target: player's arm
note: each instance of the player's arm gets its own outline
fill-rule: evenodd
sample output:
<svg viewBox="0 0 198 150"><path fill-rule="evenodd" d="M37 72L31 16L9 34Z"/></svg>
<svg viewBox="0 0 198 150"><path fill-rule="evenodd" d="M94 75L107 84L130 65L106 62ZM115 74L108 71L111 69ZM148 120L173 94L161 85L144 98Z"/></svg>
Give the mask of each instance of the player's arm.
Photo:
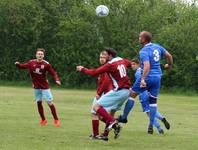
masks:
<svg viewBox="0 0 198 150"><path fill-rule="evenodd" d="M18 68L23 69L28 69L29 67L29 62L22 64L21 63L17 61L16 63L15 61L15 64Z"/></svg>
<svg viewBox="0 0 198 150"><path fill-rule="evenodd" d="M49 63L48 67L48 71L53 77L57 85L61 85L61 83L57 74L51 65Z"/></svg>
<svg viewBox="0 0 198 150"><path fill-rule="evenodd" d="M165 69L169 69L173 64L173 58L171 54L167 51L165 53L165 57L167 61L167 65L166 63L164 66Z"/></svg>
<svg viewBox="0 0 198 150"><path fill-rule="evenodd" d="M144 65L143 70L143 74L142 74L140 87L146 87L146 83L145 80L150 70L150 63L148 53L144 52L141 52L140 54L140 58Z"/></svg>
<svg viewBox="0 0 198 150"><path fill-rule="evenodd" d="M143 63L144 65L142 77L141 76L141 81L145 82L146 76L148 75L150 68L150 62L148 61L144 61ZM145 87L147 85L143 84L142 83L142 87Z"/></svg>
<svg viewBox="0 0 198 150"><path fill-rule="evenodd" d="M131 68L131 61L127 59L123 59L125 60L125 65L126 63L127 68Z"/></svg>
<svg viewBox="0 0 198 150"><path fill-rule="evenodd" d="M79 71L89 75L98 75L109 71L109 64L106 64L96 69L89 69L82 66L78 66L76 67L77 71Z"/></svg>
<svg viewBox="0 0 198 150"><path fill-rule="evenodd" d="M98 86L96 94L96 98L99 99L104 92L106 88L105 83L106 78L105 80L105 74L101 74L103 75L100 75L100 77L98 81Z"/></svg>

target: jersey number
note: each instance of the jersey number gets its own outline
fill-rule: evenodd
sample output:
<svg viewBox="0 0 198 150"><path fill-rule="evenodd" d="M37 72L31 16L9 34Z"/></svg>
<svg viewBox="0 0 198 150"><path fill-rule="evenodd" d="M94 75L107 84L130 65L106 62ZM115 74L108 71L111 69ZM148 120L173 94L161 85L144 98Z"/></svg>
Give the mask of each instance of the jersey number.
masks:
<svg viewBox="0 0 198 150"><path fill-rule="evenodd" d="M122 64L120 65L118 65L117 69L119 70L120 76L121 78L126 77L127 73L126 72L125 66Z"/></svg>
<svg viewBox="0 0 198 150"><path fill-rule="evenodd" d="M159 51L157 50L155 50L153 51L154 59L156 62L159 61L160 57L159 55Z"/></svg>

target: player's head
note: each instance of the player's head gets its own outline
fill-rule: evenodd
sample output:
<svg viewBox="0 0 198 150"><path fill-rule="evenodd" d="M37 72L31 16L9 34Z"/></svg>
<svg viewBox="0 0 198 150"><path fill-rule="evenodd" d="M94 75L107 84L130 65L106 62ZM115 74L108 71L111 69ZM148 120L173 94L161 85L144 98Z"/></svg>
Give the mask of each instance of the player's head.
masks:
<svg viewBox="0 0 198 150"><path fill-rule="evenodd" d="M139 35L139 42L144 45L151 42L152 40L152 34L150 32L146 31L142 31Z"/></svg>
<svg viewBox="0 0 198 150"><path fill-rule="evenodd" d="M44 57L45 53L45 49L41 48L38 48L36 52L36 57L38 61L42 61Z"/></svg>
<svg viewBox="0 0 198 150"><path fill-rule="evenodd" d="M138 58L135 58L131 60L131 66L134 71L135 71L139 68L140 62Z"/></svg>
<svg viewBox="0 0 198 150"><path fill-rule="evenodd" d="M103 51L106 51L108 55L108 60L110 60L116 57L117 57L117 51L115 49L111 48L104 48Z"/></svg>
<svg viewBox="0 0 198 150"><path fill-rule="evenodd" d="M100 64L102 64L102 65L106 63L107 63L108 55L109 54L105 51L102 51L100 54Z"/></svg>

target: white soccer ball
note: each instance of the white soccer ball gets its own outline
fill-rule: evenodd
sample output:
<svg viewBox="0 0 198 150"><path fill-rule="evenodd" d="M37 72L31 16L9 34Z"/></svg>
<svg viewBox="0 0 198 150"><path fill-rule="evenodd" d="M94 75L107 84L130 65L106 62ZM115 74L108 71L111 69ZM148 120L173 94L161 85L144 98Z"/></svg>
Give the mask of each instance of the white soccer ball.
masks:
<svg viewBox="0 0 198 150"><path fill-rule="evenodd" d="M96 11L96 15L100 17L104 17L108 15L109 14L109 10L107 6L103 5L99 5L98 7L97 5Z"/></svg>

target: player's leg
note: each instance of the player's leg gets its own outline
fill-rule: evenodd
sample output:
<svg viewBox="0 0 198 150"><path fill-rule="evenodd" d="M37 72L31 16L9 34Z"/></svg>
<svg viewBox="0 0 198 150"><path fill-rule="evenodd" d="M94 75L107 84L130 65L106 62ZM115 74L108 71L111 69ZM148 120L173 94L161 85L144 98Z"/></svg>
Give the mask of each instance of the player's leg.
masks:
<svg viewBox="0 0 198 150"><path fill-rule="evenodd" d="M42 126L46 125L47 121L44 114L44 109L42 103L42 90L40 89L35 89L34 88L35 98L37 102L37 106L39 114L41 118L40 126L41 125Z"/></svg>
<svg viewBox="0 0 198 150"><path fill-rule="evenodd" d="M97 138L99 134L99 118L96 113L93 109L92 107L91 111L92 123L92 134L90 135L90 139L94 140L92 139L99 139ZM96 103L97 99L96 101L96 98L94 98L92 106Z"/></svg>
<svg viewBox="0 0 198 150"><path fill-rule="evenodd" d="M133 108L136 96L141 92L147 90L144 88L140 88L140 81L142 80L138 79L137 79L133 85L130 91L130 96L126 104L125 105L123 113L123 115L120 115L118 118L118 122L125 123L127 123L127 118L129 113L132 109Z"/></svg>
<svg viewBox="0 0 198 150"><path fill-rule="evenodd" d="M108 141L108 137L109 133L108 127L110 123L108 121L106 124L105 122L105 127L104 131L101 136L101 139L107 141ZM109 111L110 115L114 117L116 111L115 110L111 110Z"/></svg>
<svg viewBox="0 0 198 150"><path fill-rule="evenodd" d="M157 120L155 117L153 124L153 127L154 125L157 129L159 133L160 134L164 134L164 132ZM150 111L146 112L146 113L149 118L149 112Z"/></svg>
<svg viewBox="0 0 198 150"><path fill-rule="evenodd" d="M150 114L149 116L150 120L149 124L148 131L149 134L153 134L153 125L155 118L157 110L157 98L159 91L160 87L160 83L161 77L157 77L158 76L154 77L151 77L146 80L146 84L147 82L150 87L149 90L149 106Z"/></svg>
<svg viewBox="0 0 198 150"><path fill-rule="evenodd" d="M160 111L157 111L156 114L156 118L162 121L164 125L166 128L166 129L170 129L170 125L166 118L162 115L158 112Z"/></svg>
<svg viewBox="0 0 198 150"><path fill-rule="evenodd" d="M102 97L98 100L96 105L94 105L94 108L98 115L102 116L106 123L109 122L110 122L108 129L109 130L113 128L114 130L114 131L118 132L120 131L120 127L114 117L113 117L104 110L106 109L112 110L113 109L117 106L117 104L121 102L123 103L129 96L129 90L125 89L121 89L123 90L113 91L111 91L102 96ZM105 109L104 108L102 107L105 107Z"/></svg>
<svg viewBox="0 0 198 150"><path fill-rule="evenodd" d="M128 121L127 119L129 114L132 109L134 105L135 101L133 97L129 97L126 103L123 111L123 115L120 115L118 118L118 122L125 123L129 122Z"/></svg>
<svg viewBox="0 0 198 150"><path fill-rule="evenodd" d="M56 127L60 126L60 122L58 117L55 105L52 101L53 99L53 97L51 93L50 89L45 89L47 90L42 90L44 96L50 109L54 119L54 124Z"/></svg>

